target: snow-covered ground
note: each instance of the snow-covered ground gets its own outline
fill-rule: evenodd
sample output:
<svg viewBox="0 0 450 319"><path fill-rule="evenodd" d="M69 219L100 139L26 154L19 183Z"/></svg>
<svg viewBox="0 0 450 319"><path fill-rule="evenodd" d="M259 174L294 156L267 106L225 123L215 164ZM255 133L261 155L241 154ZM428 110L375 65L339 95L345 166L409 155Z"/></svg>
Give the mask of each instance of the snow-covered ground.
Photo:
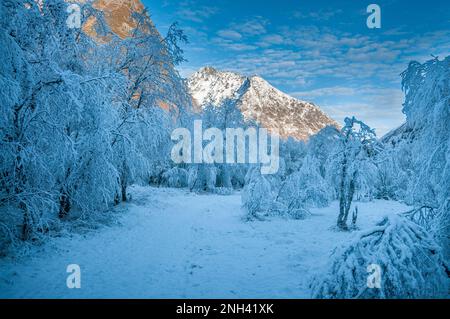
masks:
<svg viewBox="0 0 450 319"><path fill-rule="evenodd" d="M133 201L121 207L120 224L112 226L106 226L86 234L76 234L52 239L46 245L37 248L28 256L14 260L8 259L0 260L0 298L94 298L307 298L311 295L307 285L312 275L319 274L327 262L329 254L334 247L355 234L333 231L338 208L336 201L328 208L313 210L314 215L305 220L290 220L275 218L269 221L247 222L242 221L243 212L240 206L240 193L229 196L211 195L199 195L182 190L145 187L133 187ZM370 227L384 215L405 211L409 208L399 202L377 201L370 203L359 203L359 228ZM81 289L68 289L66 285L66 267L70 264L79 264L81 268Z"/></svg>

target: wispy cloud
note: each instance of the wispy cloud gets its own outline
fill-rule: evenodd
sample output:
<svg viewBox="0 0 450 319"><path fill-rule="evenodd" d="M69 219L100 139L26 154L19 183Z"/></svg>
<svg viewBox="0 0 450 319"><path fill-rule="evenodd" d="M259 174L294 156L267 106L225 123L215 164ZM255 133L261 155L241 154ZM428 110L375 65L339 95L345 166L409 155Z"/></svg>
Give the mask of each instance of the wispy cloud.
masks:
<svg viewBox="0 0 450 319"><path fill-rule="evenodd" d="M377 129L378 136L383 135L393 128L398 126L404 122L405 118L401 111L404 97L403 93L400 89L382 88L371 86L356 87L335 86L300 92L290 92L291 95L304 100L316 101L331 117L342 123L345 117L352 116L356 116Z"/></svg>
<svg viewBox="0 0 450 319"><path fill-rule="evenodd" d="M227 29L225 30L221 30L217 32L218 36L222 37L222 38L234 40L238 40L242 39L242 35L238 32L234 30Z"/></svg>
<svg viewBox="0 0 450 319"><path fill-rule="evenodd" d="M247 35L253 36L265 34L267 32L266 27L268 23L269 22L265 19L259 16L258 16L249 20L237 23L233 23L229 26L232 28L238 30L244 34Z"/></svg>
<svg viewBox="0 0 450 319"><path fill-rule="evenodd" d="M259 46L264 47L269 47L273 45L279 45L284 44L286 43L286 39L282 36L278 34L269 34L271 35L266 35L262 37L260 41L258 43Z"/></svg>
<svg viewBox="0 0 450 319"><path fill-rule="evenodd" d="M191 1L184 1L179 4L179 8L176 12L176 14L179 19L193 22L197 23L201 23L218 13L219 9L213 6L200 6Z"/></svg>
<svg viewBox="0 0 450 319"><path fill-rule="evenodd" d="M248 51L257 49L258 48L254 45L249 44L241 42L237 42L233 40L220 37L216 37L211 40L212 45L217 45L232 51Z"/></svg>
<svg viewBox="0 0 450 319"><path fill-rule="evenodd" d="M324 21L328 20L337 15L342 13L343 11L339 9L337 10L322 10L311 12L294 11L293 16L294 18L303 20L304 19L310 19L318 21Z"/></svg>

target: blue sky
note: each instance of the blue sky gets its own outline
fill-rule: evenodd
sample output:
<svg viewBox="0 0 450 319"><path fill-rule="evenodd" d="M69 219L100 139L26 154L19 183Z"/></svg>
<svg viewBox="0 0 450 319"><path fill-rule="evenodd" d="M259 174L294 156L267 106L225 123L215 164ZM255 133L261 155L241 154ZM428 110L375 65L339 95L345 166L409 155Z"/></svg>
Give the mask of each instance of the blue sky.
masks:
<svg viewBox="0 0 450 319"><path fill-rule="evenodd" d="M349 0L345 1L263 0L218 0L214 1L196 0L144 0L152 18L160 32L164 33L172 22L177 21L188 36L190 43L184 47L187 62L179 66L180 74L187 76L201 67L208 65L224 70L236 71L246 75L260 75L276 87L295 97L315 103L336 120L342 121L345 116L355 115L368 123L381 135L402 123L405 119L401 112L403 96L400 84L400 74L411 60L425 61L433 55L443 57L450 54L450 2L446 0L434 1L373 0L369 1ZM381 29L369 29L366 24L367 17L366 8L371 2L381 6Z"/></svg>

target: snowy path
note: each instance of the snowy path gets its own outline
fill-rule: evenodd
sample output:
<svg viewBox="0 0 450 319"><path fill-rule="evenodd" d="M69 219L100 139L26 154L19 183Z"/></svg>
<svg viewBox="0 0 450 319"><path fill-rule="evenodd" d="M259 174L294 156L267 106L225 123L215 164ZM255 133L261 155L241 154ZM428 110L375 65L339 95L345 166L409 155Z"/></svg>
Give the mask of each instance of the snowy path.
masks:
<svg viewBox="0 0 450 319"><path fill-rule="evenodd" d="M65 298L170 298L284 298L309 298L308 283L311 275L320 271L327 261L328 255L335 245L353 235L329 230L335 221L337 209L336 202L329 208L314 210L315 215L304 221L276 219L267 222L245 222L241 220L240 196L198 195L182 190L146 188L133 188L133 202L126 205L120 225L102 228L84 235L79 234L53 239L30 256L14 262L7 260L0 261L0 298L42 297ZM370 226L383 215L406 210L406 206L395 202L378 201L374 203L359 204L362 227ZM66 265L75 263L81 266L81 289L70 289L66 288Z"/></svg>

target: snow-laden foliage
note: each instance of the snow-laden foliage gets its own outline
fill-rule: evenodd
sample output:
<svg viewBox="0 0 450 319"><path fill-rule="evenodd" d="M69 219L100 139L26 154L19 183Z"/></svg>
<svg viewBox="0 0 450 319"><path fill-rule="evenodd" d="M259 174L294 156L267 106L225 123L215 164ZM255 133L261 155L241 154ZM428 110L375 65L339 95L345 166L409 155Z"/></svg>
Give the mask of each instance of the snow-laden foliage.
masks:
<svg viewBox="0 0 450 319"><path fill-rule="evenodd" d="M194 191L200 191L213 192L216 186L217 173L217 169L214 165L210 164L207 165L203 164L198 164L194 165L190 165L188 172L188 182L187 180L189 190Z"/></svg>
<svg viewBox="0 0 450 319"><path fill-rule="evenodd" d="M324 207L328 206L331 199L330 189L319 172L319 166L316 160L310 157L306 157L303 162L302 166L300 170L288 176L281 186L278 193L278 201L284 204L289 212L308 207Z"/></svg>
<svg viewBox="0 0 450 319"><path fill-rule="evenodd" d="M243 187L246 174L249 168L249 164L241 164L217 163L209 164L190 164L186 165L189 173L188 182L189 189L193 191L205 191L215 193L217 191L221 193L230 193L232 189L239 189ZM242 114L236 104L236 99L225 99L221 106L217 107L211 105L205 107L199 118L202 120L202 128L205 130L209 128L216 128L221 130L223 139L221 143L224 147L222 156L225 162L226 156L226 128L241 128L245 130L249 127L255 124L250 122L245 122ZM209 143L205 140L203 144L203 148ZM246 147L246 157L250 150ZM236 155L237 144L234 149ZM193 129L192 124L188 128ZM192 116L191 121L196 118Z"/></svg>
<svg viewBox="0 0 450 319"><path fill-rule="evenodd" d="M265 176L260 173L260 167L252 167L248 172L246 176L246 184L242 192L242 205L246 211L248 220L262 220L272 212L274 197L270 183Z"/></svg>
<svg viewBox="0 0 450 319"><path fill-rule="evenodd" d="M447 268L450 272L450 199L446 200L438 210L437 216L433 220L431 223L431 231L439 242L444 252L445 259L447 263Z"/></svg>
<svg viewBox="0 0 450 319"><path fill-rule="evenodd" d="M77 54L76 35L68 30L66 24L65 3L61 1L46 1L40 12L35 4L28 9L19 1L10 1L1 4L9 16L1 28L2 57L8 57L11 67L1 71L2 82L9 83L21 93L10 96L2 95L2 114L7 115L3 118L1 139L2 159L0 181L2 191L0 202L6 213L1 216L3 223L9 225L10 232L17 235L16 230L20 224L20 238L30 240L36 233L47 231L50 222L55 219L54 212L65 214L73 204L84 210L104 204L108 197L106 193L115 191L115 168L111 162L112 154L109 144L111 135L108 129L114 119L114 110L109 111L107 107L112 97L108 92L106 81L94 82L87 66ZM89 48L90 42L83 38L79 43Z"/></svg>
<svg viewBox="0 0 450 319"><path fill-rule="evenodd" d="M336 127L331 126L327 126L316 134L312 136L308 142L307 147L307 152L310 157L314 157L316 162L317 162L320 175L324 178L327 178L327 169L328 163L330 156L332 156L336 146L339 142L341 137L340 132Z"/></svg>
<svg viewBox="0 0 450 319"><path fill-rule="evenodd" d="M440 244L443 249L446 262L448 263L450 250L450 198L439 208L435 208L428 206L422 206L402 213L403 216L409 219L415 223L419 225L431 233Z"/></svg>
<svg viewBox="0 0 450 319"><path fill-rule="evenodd" d="M406 197L407 187L409 180L409 176L407 167L402 167L400 162L397 159L397 154L388 148L384 148L382 152L378 154L376 166L377 167L375 179L373 180L376 191L375 192L375 197L379 199L392 200L398 200Z"/></svg>
<svg viewBox="0 0 450 319"><path fill-rule="evenodd" d="M450 127L450 56L442 60L435 58L424 63L411 62L408 67L402 74L402 85L405 92L405 101L403 111L407 118L406 123L401 127L384 138L386 143L390 150L395 165L391 171L391 176L396 176L398 169L402 171L402 175L407 177L408 182L404 185L405 177L390 184L398 188L399 197L416 206L429 206L437 208L450 198L450 141L449 137Z"/></svg>
<svg viewBox="0 0 450 319"><path fill-rule="evenodd" d="M443 60L435 58L423 64L412 62L403 74L403 86L406 96L403 110L407 117L406 123L383 138L384 145L380 145L374 140L372 151L362 153L364 157L354 156L350 163L355 163L358 171L363 173L363 180L354 177L354 188L362 189L362 198L402 199L415 206L413 210L404 214L409 220L402 218L386 219L373 230L357 237L353 242L334 253L327 278L314 282L314 296L325 298L411 298L448 296L448 280L444 270L448 270L450 195L449 173L450 91L450 57ZM382 289L367 289L365 285L367 276L366 267L370 264L380 264L382 268ZM342 169L334 170L339 174L329 174L330 170L326 169L335 185L342 185ZM332 167L343 167L342 162L329 157L328 161ZM352 190L353 186L345 188L345 183L343 189ZM341 157L347 153L341 152ZM439 253L442 249L444 256Z"/></svg>
<svg viewBox="0 0 450 319"><path fill-rule="evenodd" d="M263 180L267 187L270 186L270 192L271 196L265 198L263 203L251 203L250 197L248 191L256 189L256 183L262 180L258 174L251 173L247 175L243 196L244 207L258 207L258 211L263 211L267 215L274 215L297 219L302 219L310 215L309 208L327 206L331 200L335 198L335 189L327 179L326 169L331 151L339 140L340 132L335 128L330 126L325 128L311 138L307 143L290 138L280 143L280 166L279 170L276 174L264 176ZM251 215L252 211L246 210ZM248 187L249 183L253 185ZM263 204L268 207L262 207Z"/></svg>
<svg viewBox="0 0 450 319"><path fill-rule="evenodd" d="M347 220L352 202L355 198L359 200L364 199L373 199L375 191L374 182L376 176L377 168L375 162L375 157L379 151L378 143L376 136L375 131L368 126L363 122L354 117L345 119L345 124L341 131L337 142L328 159L327 168L327 173L328 179L334 186L340 202L340 208L337 225L340 229L347 229Z"/></svg>
<svg viewBox="0 0 450 319"><path fill-rule="evenodd" d="M32 1L25 6L23 1L9 0L0 3L2 17L0 27L0 55L3 61L0 67L1 102L0 141L0 242L8 244L19 238L25 240L38 238L60 220L77 217L87 218L122 200L127 200L127 187L133 183L148 183L155 170L169 160L170 130L174 123L173 118L175 110L190 109L190 102L182 81L172 66L180 61L181 53L176 41L185 39L182 32L172 27L167 38L162 39L157 32L149 32L151 26L145 12L134 16L139 22L132 37L122 39L110 32L102 14L88 3L83 4L86 13L93 15L102 26L98 31L109 33L108 41L98 44L79 29L69 29L67 25L67 3L62 0L46 0L40 7ZM183 119L183 111L178 111L178 119Z"/></svg>
<svg viewBox="0 0 450 319"><path fill-rule="evenodd" d="M283 172L284 178L289 175L293 173L298 171L302 165L302 162L306 155L309 151L309 147L307 147L305 142L303 141L296 140L291 137L286 140L280 140L280 166L284 165Z"/></svg>
<svg viewBox="0 0 450 319"><path fill-rule="evenodd" d="M450 198L450 140L449 136L450 128L450 56L443 60L434 59L422 64L412 62L403 74L403 80L402 84L406 95L404 109L407 119L407 125L416 131L417 138L413 145L413 155L411 164L415 172L410 184L410 201L436 206Z"/></svg>
<svg viewBox="0 0 450 319"><path fill-rule="evenodd" d="M390 198L403 200L415 207L410 215L412 219L420 222L433 233L445 251L448 260L449 243L450 179L450 56L443 59L434 58L422 64L414 61L410 63L408 67L402 74L402 84L405 95L405 101L403 111L406 116L406 122L402 126L386 135L383 139L385 150L382 155L384 159L381 166L385 182L379 190Z"/></svg>
<svg viewBox="0 0 450 319"><path fill-rule="evenodd" d="M304 219L310 215L308 207L321 207L330 199L323 184L318 184L310 183L313 177L322 178L316 172L307 172L306 164L304 169L289 175L286 181L281 182L280 176L262 175L257 167L253 167L247 172L245 186L242 192L242 204L248 220L262 220L266 217L273 216L285 217L295 219Z"/></svg>
<svg viewBox="0 0 450 319"><path fill-rule="evenodd" d="M168 187L176 188L180 188L187 187L188 176L188 172L184 169L183 168L173 167L162 174L162 178L161 185Z"/></svg>
<svg viewBox="0 0 450 319"><path fill-rule="evenodd" d="M351 242L336 249L333 253L325 276L318 276L312 281L313 297L318 298L429 298L447 297L448 291L448 281L440 248L433 238L422 228L416 224L404 218L397 216L391 216L385 218L372 229L361 232ZM368 282L375 284L371 276L375 268L370 268L370 265L377 265L381 268L379 289L376 285L371 286Z"/></svg>

